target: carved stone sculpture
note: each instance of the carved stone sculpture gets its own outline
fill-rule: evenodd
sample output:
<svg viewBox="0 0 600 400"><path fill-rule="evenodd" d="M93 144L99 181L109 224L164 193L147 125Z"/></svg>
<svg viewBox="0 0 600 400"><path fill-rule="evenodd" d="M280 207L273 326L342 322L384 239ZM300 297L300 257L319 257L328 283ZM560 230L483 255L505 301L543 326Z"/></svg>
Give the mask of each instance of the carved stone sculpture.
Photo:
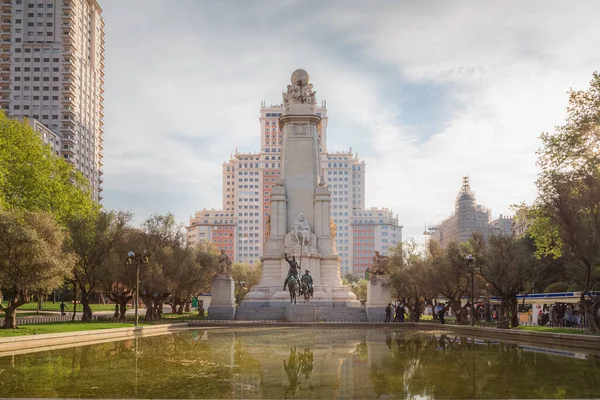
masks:
<svg viewBox="0 0 600 400"><path fill-rule="evenodd" d="M370 270L370 273L376 275L387 275L388 271L389 257L380 255L379 251L375 251L375 254L373 258L373 266Z"/></svg>
<svg viewBox="0 0 600 400"><path fill-rule="evenodd" d="M231 276L231 268L232 262L229 258L228 256L225 252L225 250L221 250L221 254L220 254L218 259L219 263L220 273L222 275L228 276Z"/></svg>
<svg viewBox="0 0 600 400"><path fill-rule="evenodd" d="M336 238L337 226L333 220L333 219L330 218L330 230L332 239L334 239Z"/></svg>
<svg viewBox="0 0 600 400"><path fill-rule="evenodd" d="M304 213L299 213L297 218L292 225L290 232L293 240L297 242L300 245L304 245L304 246L308 245L311 239L311 232L309 223L305 219Z"/></svg>
<svg viewBox="0 0 600 400"><path fill-rule="evenodd" d="M316 108L316 96L315 98L316 91L313 90L313 85L309 83L309 76L307 72L301 68L292 73L291 84L287 86L287 91L283 93L283 102L287 113L291 105L294 104L308 104L312 106L313 112Z"/></svg>
<svg viewBox="0 0 600 400"><path fill-rule="evenodd" d="M265 242L267 241L270 236L271 226L271 215L269 214L266 224L265 229Z"/></svg>

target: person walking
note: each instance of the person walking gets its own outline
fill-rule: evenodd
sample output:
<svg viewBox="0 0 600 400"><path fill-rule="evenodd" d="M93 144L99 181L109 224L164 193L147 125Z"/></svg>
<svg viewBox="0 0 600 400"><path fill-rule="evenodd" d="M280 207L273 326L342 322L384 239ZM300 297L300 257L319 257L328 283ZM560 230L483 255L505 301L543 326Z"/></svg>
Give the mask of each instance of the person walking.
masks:
<svg viewBox="0 0 600 400"><path fill-rule="evenodd" d="M439 307L437 314L441 324L445 324L445 318L446 308L445 306L440 304Z"/></svg>
<svg viewBox="0 0 600 400"><path fill-rule="evenodd" d="M67 313L65 313L66 305L65 306L64 302L65 301L61 302L60 306L61 316L63 316Z"/></svg>
<svg viewBox="0 0 600 400"><path fill-rule="evenodd" d="M395 310L395 315L394 322L403 322L403 308L401 303L400 302L396 305Z"/></svg>
<svg viewBox="0 0 600 400"><path fill-rule="evenodd" d="M390 302L387 307L385 309L385 314L386 314L385 318L385 322L391 322L392 306Z"/></svg>

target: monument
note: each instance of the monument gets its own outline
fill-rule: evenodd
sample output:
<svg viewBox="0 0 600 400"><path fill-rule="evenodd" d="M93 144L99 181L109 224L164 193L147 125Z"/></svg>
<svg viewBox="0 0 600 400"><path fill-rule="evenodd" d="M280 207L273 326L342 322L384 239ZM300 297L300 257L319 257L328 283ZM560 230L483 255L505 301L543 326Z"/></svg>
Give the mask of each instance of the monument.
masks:
<svg viewBox="0 0 600 400"><path fill-rule="evenodd" d="M285 256L295 256L301 271L309 269L313 277L313 298L309 306L359 307L359 302L349 288L341 283L335 233L330 216L330 193L321 174L318 138L318 129L321 119L316 113L316 103L315 92L306 71L298 68L291 76L291 83L283 94L284 112L278 122L283 134L281 161L281 175L271 193L271 211L269 219L269 233L264 247L262 276L259 284L253 287L240 305L240 309L263 307L287 307L290 303L290 294L283 290L283 283L288 275L289 266Z"/></svg>
<svg viewBox="0 0 600 400"><path fill-rule="evenodd" d="M211 287L211 302L208 311L209 318L223 320L232 320L235 318L236 304L235 306L234 291L235 287L233 279L231 277L231 265L233 264L223 249L219 257L219 272L213 279Z"/></svg>
<svg viewBox="0 0 600 400"><path fill-rule="evenodd" d="M369 270L370 274L367 289L367 297L366 308L367 318L370 322L377 321L385 321L385 309L391 300L391 294L390 281L388 271L389 257L380 255L379 251L375 251L373 259L373 265Z"/></svg>

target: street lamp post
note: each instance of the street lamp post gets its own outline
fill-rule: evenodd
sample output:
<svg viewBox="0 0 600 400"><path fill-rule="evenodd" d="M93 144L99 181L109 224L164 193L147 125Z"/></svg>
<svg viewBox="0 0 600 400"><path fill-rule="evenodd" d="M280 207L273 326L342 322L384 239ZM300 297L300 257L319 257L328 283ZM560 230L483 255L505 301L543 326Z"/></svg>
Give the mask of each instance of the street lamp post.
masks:
<svg viewBox="0 0 600 400"><path fill-rule="evenodd" d="M474 266L473 268L474 257L470 254L469 253L466 257L467 264L468 264L470 268L471 278L471 293L470 304L471 322L471 326L475 325L474 303Z"/></svg>
<svg viewBox="0 0 600 400"><path fill-rule="evenodd" d="M135 306L135 325L137 328L139 320L138 316L139 298L139 281L140 283L139 274L139 264L148 264L150 255L148 251L143 251L136 256L136 255L133 251L129 251L127 255L127 265L131 265L135 263L136 267L136 283Z"/></svg>

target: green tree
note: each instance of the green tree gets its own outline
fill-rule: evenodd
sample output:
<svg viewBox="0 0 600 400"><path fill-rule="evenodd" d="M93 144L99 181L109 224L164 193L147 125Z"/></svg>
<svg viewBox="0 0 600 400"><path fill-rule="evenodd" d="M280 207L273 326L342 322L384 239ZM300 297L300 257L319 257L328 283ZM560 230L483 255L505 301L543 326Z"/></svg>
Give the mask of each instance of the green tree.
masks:
<svg viewBox="0 0 600 400"><path fill-rule="evenodd" d="M87 321L92 319L92 311L90 305L90 295L98 290L103 277L107 275L110 255L118 248L118 243L123 240L128 223L131 218L131 214L124 212L101 212L72 216L67 219L67 224L70 234L67 244L68 249L76 255L76 264L73 274L73 278L79 289L83 311L82 321Z"/></svg>
<svg viewBox="0 0 600 400"><path fill-rule="evenodd" d="M600 289L600 74L594 72L589 90L571 90L569 94L569 103L565 125L556 127L554 133L545 133L541 134L542 146L538 153L538 161L541 171L536 182L538 197L529 211L529 217L534 220L530 233L540 254L564 258L573 281L582 289L581 302L585 312L588 330L592 332L600 332L600 296L591 296L590 292Z"/></svg>
<svg viewBox="0 0 600 400"><path fill-rule="evenodd" d="M86 214L99 207L92 200L86 179L70 164L63 159L54 155L49 146L45 145L37 133L27 124L7 117L4 113L0 111L0 205L6 209L18 209L32 211L44 211L52 213L59 222L64 223L68 217L77 214Z"/></svg>
<svg viewBox="0 0 600 400"><path fill-rule="evenodd" d="M235 262L232 266L231 276L235 283L235 299L238 304L242 301L244 297L252 287L258 284L260 280L261 272L260 264L250 265L247 263Z"/></svg>
<svg viewBox="0 0 600 400"><path fill-rule="evenodd" d="M517 309L517 301L516 296L521 293L526 293L530 291L533 283L539 275L539 262L535 257L533 249L528 247L525 239L517 240L509 236L491 236L481 254L482 259L480 270L480 274L487 283L487 288L491 295L497 296L500 300L499 327L508 328L510 322L513 327L518 326Z"/></svg>
<svg viewBox="0 0 600 400"><path fill-rule="evenodd" d="M71 274L74 263L73 256L64 252L63 246L65 241L66 233L57 223L49 213L8 211L0 210L0 286L9 289L12 294L7 306L0 305L0 309L5 312L4 328L16 328L16 309L20 306L31 301L32 295L58 286L64 278Z"/></svg>
<svg viewBox="0 0 600 400"><path fill-rule="evenodd" d="M163 215L155 214L145 220L142 224L142 248L137 251L147 250L151 254L149 263L140 268L140 296L146 306L146 320L151 321L161 316L163 304L175 288L176 284L176 271L178 267L174 253L185 246L185 237L182 226L178 225L172 213L168 213Z"/></svg>
<svg viewBox="0 0 600 400"><path fill-rule="evenodd" d="M390 265L390 274L391 284L396 298L402 302L410 310L410 316L413 321L418 321L426 305L432 306L437 296L437 291L434 287L432 277L433 277L432 264L433 258L432 254L424 254L414 240L410 240L399 244L391 250Z"/></svg>

